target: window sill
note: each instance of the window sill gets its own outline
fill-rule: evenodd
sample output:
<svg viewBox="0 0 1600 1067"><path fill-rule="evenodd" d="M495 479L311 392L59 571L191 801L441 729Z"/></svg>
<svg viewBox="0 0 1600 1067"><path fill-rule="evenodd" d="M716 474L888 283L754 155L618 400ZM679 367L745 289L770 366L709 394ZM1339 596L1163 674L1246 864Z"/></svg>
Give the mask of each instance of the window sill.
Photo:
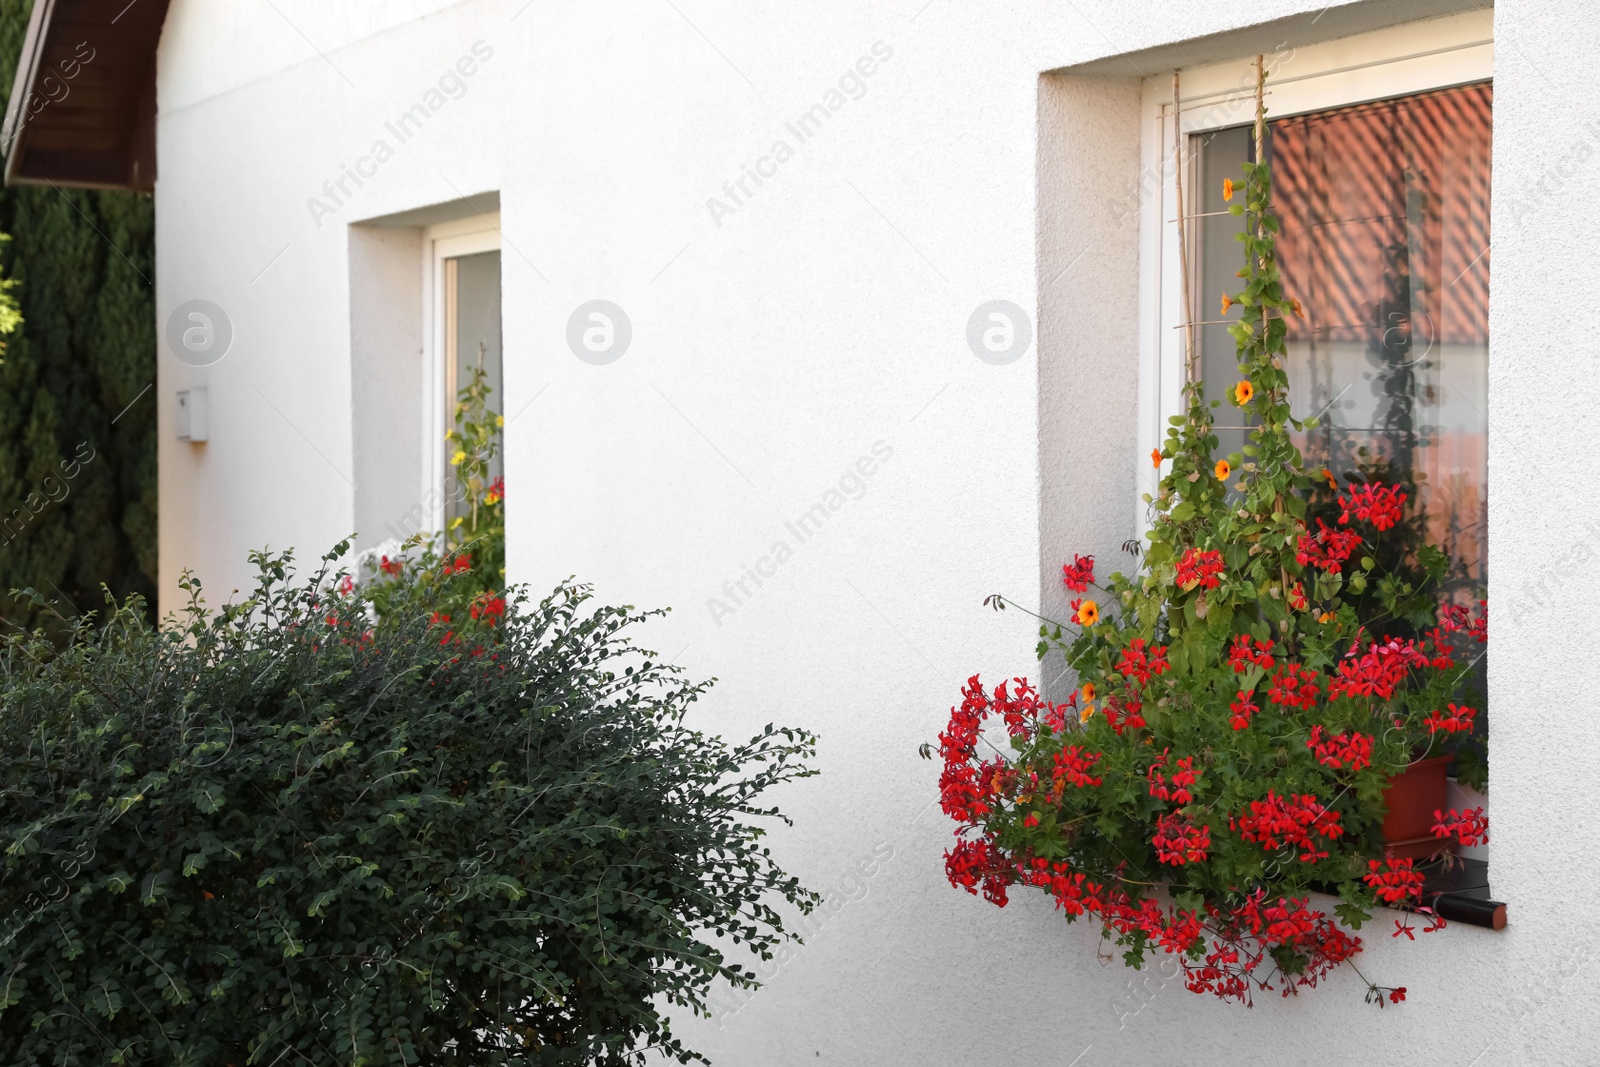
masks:
<svg viewBox="0 0 1600 1067"><path fill-rule="evenodd" d="M1498 930L1506 925L1507 904L1490 898L1487 861L1478 859L1464 858L1450 868L1430 871L1423 888L1423 902L1446 920Z"/></svg>

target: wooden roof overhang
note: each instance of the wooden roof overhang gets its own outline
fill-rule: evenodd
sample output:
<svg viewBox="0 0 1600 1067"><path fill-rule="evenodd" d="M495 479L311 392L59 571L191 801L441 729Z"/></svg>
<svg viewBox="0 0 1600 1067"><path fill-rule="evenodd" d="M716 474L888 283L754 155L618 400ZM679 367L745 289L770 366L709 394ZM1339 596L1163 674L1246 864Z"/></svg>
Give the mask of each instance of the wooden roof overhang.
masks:
<svg viewBox="0 0 1600 1067"><path fill-rule="evenodd" d="M153 190L155 179L156 51L169 0L35 0L0 136L0 151L5 152L5 185L38 184L86 188Z"/></svg>

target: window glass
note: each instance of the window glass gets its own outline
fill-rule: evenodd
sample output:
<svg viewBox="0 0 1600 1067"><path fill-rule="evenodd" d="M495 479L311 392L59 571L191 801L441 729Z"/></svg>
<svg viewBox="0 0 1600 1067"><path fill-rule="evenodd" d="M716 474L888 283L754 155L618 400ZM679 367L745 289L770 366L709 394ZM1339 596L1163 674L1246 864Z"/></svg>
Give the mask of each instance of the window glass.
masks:
<svg viewBox="0 0 1600 1067"><path fill-rule="evenodd" d="M456 401L460 389L472 381L471 367L483 368L490 391L488 409L504 415L502 381L500 257L498 250L451 258L445 262L446 406L446 426L453 425ZM469 506L460 493L452 493L447 521L464 514ZM497 455L490 462L489 481L503 476L502 456ZM453 445L444 445L442 456L448 472Z"/></svg>
<svg viewBox="0 0 1600 1067"><path fill-rule="evenodd" d="M1302 301L1305 319L1290 318L1287 340L1292 410L1297 418L1320 416L1321 424L1298 440L1309 465L1324 465L1341 479L1401 481L1419 506L1415 537L1443 546L1451 558L1450 585L1463 598L1481 591L1486 580L1487 380L1491 86L1474 85L1272 121L1268 149L1274 177L1274 205L1282 223L1278 247L1286 294ZM1221 180L1240 179L1239 165L1254 151L1248 127L1198 136L1196 205L1199 237L1196 320L1214 322L1197 330L1207 397L1221 399L1237 376L1234 342L1218 319L1237 318L1239 311L1219 312L1221 293L1238 291L1240 219L1225 213ZM1227 452L1239 449L1245 435L1238 409L1226 404L1219 413L1219 439Z"/></svg>

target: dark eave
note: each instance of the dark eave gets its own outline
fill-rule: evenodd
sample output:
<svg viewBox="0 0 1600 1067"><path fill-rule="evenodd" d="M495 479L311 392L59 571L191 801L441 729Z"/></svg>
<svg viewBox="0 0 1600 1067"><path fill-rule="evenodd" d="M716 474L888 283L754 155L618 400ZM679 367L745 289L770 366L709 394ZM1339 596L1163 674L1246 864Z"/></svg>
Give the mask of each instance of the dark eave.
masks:
<svg viewBox="0 0 1600 1067"><path fill-rule="evenodd" d="M71 187L152 190L155 182L155 75L156 51L169 0L35 0L0 136L0 150L6 154L5 185L46 184Z"/></svg>

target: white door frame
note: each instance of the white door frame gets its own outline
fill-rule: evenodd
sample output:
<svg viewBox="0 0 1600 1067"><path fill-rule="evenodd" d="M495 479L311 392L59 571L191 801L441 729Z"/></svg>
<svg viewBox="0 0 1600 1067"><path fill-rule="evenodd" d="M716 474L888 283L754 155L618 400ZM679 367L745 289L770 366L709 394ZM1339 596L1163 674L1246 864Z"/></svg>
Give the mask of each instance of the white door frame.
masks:
<svg viewBox="0 0 1600 1067"><path fill-rule="evenodd" d="M453 341L448 329L451 316L446 305L450 290L447 280L449 261L458 257L501 250L500 215L497 211L426 227L423 244L424 312L423 334L427 348L423 362L423 410L421 424L426 437L422 450L421 499L436 502L427 515L428 529L441 533L447 509L444 435L450 428L450 413L453 409Z"/></svg>

